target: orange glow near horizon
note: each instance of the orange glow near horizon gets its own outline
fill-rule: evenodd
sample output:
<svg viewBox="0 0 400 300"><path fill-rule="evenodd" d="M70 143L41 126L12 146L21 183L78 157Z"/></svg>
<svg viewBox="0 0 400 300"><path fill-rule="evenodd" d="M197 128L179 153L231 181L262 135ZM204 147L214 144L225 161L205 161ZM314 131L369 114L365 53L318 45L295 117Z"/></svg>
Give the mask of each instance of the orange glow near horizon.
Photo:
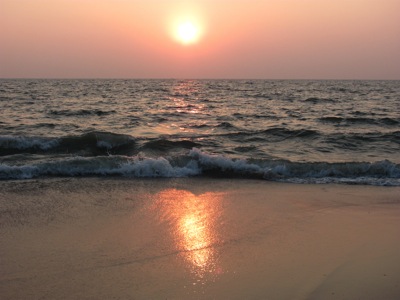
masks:
<svg viewBox="0 0 400 300"><path fill-rule="evenodd" d="M217 255L214 245L219 242L218 233L216 229L217 219L219 215L219 211L221 195L216 193L207 193L197 196L188 191L172 189L161 191L157 196L158 200L156 204L161 214L160 221L169 223L171 227L171 233L175 243L181 254L188 263L188 266L192 272L200 280L204 280L205 273L214 274L220 272L217 265L218 264Z"/></svg>
<svg viewBox="0 0 400 300"><path fill-rule="evenodd" d="M7 78L192 78L329 79L400 79L399 35L400 21L398 17L400 0L346 0L331 1L309 0L305 6L302 1L294 0L279 1L205 0L200 1L188 0L79 1L61 0L2 0L0 6L0 77Z"/></svg>

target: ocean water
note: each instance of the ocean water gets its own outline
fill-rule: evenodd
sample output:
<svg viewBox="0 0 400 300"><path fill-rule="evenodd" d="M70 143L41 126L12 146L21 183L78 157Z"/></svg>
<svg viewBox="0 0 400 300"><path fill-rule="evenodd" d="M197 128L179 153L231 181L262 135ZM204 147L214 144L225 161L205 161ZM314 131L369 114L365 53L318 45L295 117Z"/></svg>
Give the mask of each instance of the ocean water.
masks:
<svg viewBox="0 0 400 300"><path fill-rule="evenodd" d="M0 179L9 180L58 176L184 177L191 176L230 177L302 183L338 183L400 186L400 81L287 81L241 80L16 80L0 79Z"/></svg>

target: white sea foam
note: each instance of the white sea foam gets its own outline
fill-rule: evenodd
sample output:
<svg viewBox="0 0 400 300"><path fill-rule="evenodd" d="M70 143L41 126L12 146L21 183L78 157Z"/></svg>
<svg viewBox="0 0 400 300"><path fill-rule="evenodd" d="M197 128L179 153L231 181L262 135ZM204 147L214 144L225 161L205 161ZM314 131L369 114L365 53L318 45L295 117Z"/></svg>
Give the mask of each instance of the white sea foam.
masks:
<svg viewBox="0 0 400 300"><path fill-rule="evenodd" d="M252 178L302 183L338 183L384 185L400 185L400 165L387 161L371 163L362 162L342 163L303 163L274 160L268 160L252 162L242 159L233 159L225 156L210 154L194 148L185 156L168 158L164 157L154 158L147 157L109 156L97 156L93 157L71 156L57 157L50 160L42 159L21 165L20 161L14 165L8 162L0 165L0 179L23 179L47 176L117 176L140 177L169 177L206 176L214 176L224 178L232 177L245 178Z"/></svg>
<svg viewBox="0 0 400 300"><path fill-rule="evenodd" d="M50 139L35 137L13 136L0 136L0 148L9 149L9 148L22 149L37 148L42 150L46 150L50 149L59 145L59 139Z"/></svg>
<svg viewBox="0 0 400 300"><path fill-rule="evenodd" d="M183 177L199 175L200 173L197 163L193 162L188 163L185 167L172 166L168 160L164 158L159 158L157 159L143 159L145 160L136 159L130 162L128 162L120 166L120 167L117 171L129 176L133 175L137 177Z"/></svg>
<svg viewBox="0 0 400 300"><path fill-rule="evenodd" d="M245 173L262 173L265 171L261 167L255 164L249 163L243 159L239 159L235 160L219 155L214 155L208 154L196 148L194 148L190 151L189 155L193 158L199 161L203 168L218 168L223 171L227 171L231 170L240 172Z"/></svg>
<svg viewBox="0 0 400 300"><path fill-rule="evenodd" d="M96 145L101 148L112 149L112 148L134 142L133 138L127 135L123 135L110 133L106 132L92 132L88 134L86 134L81 136L81 139L89 137L92 135L96 138L97 142Z"/></svg>
<svg viewBox="0 0 400 300"><path fill-rule="evenodd" d="M0 164L0 179L30 179L36 177L40 175L40 170L35 166L7 166L9 165Z"/></svg>
<svg viewBox="0 0 400 300"><path fill-rule="evenodd" d="M82 176L101 175L99 176L116 175L134 177L183 177L199 175L200 171L196 162L192 161L185 166L181 167L177 166L172 166L170 162L164 158L159 158L155 159L151 158L142 159L136 158L132 159L128 158L110 157L92 157L88 158L82 157L69 158L56 161L22 166L11 166L0 163L0 179L25 179L43 176Z"/></svg>

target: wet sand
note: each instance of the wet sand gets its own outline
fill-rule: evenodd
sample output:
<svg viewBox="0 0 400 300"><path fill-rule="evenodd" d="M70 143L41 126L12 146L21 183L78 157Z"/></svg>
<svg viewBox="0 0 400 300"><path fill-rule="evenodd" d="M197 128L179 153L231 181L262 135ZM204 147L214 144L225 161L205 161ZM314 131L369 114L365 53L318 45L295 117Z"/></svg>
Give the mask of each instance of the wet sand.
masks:
<svg viewBox="0 0 400 300"><path fill-rule="evenodd" d="M400 299L400 188L339 185L297 185L245 180L187 179L137 180L90 178L86 179L52 179L0 182L0 294L2 299Z"/></svg>

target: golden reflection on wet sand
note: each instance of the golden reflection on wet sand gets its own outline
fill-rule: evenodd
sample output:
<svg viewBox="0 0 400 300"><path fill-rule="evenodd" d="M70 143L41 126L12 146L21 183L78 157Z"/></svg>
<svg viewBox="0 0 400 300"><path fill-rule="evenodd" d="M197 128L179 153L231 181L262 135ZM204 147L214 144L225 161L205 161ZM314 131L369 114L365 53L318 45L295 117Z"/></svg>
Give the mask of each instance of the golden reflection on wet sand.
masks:
<svg viewBox="0 0 400 300"><path fill-rule="evenodd" d="M160 213L160 222L165 223L169 228L176 247L180 251L191 271L199 279L205 281L204 276L208 273L216 275L221 271L218 265L218 253L214 246L221 241L219 240L217 226L220 213L220 206L222 195L217 193L207 193L199 195L195 195L189 191L172 189L161 191L157 196L157 207Z"/></svg>

